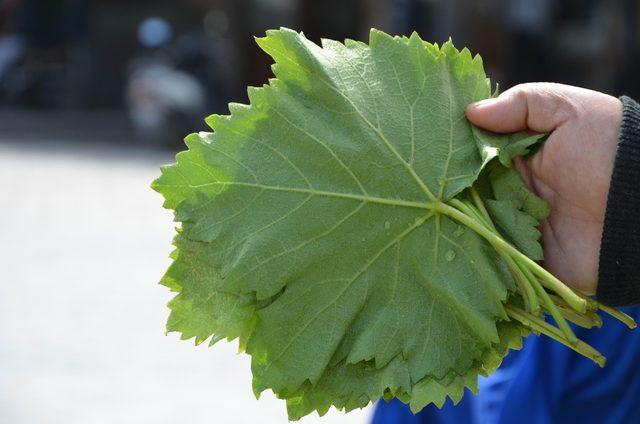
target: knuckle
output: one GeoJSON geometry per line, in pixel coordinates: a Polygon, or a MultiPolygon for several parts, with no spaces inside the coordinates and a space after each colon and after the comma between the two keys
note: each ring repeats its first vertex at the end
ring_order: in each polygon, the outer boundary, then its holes
{"type": "Polygon", "coordinates": [[[518,100],[526,100],[529,93],[533,91],[530,83],[521,83],[512,87],[503,94],[515,97],[518,100]]]}
{"type": "Polygon", "coordinates": [[[552,116],[548,117],[558,124],[558,125],[565,122],[576,118],[579,113],[579,105],[571,96],[566,93],[555,91],[550,96],[553,107],[548,110],[552,116]]]}
{"type": "Polygon", "coordinates": [[[576,118],[579,114],[579,104],[570,93],[562,89],[563,87],[557,84],[547,83],[542,83],[538,84],[528,84],[523,90],[526,96],[530,111],[534,111],[534,113],[539,120],[558,126],[569,120],[576,118]]]}

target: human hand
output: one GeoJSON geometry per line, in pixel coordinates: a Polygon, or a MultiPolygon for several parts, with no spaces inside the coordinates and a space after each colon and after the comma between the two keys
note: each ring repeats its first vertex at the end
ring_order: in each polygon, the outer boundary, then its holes
{"type": "Polygon", "coordinates": [[[550,214],[541,224],[545,268],[572,287],[591,293],[595,292],[598,275],[599,252],[609,186],[611,179],[623,109],[621,102],[614,97],[587,89],[552,83],[528,83],[515,86],[494,99],[489,99],[470,105],[465,112],[469,121],[479,127],[493,132],[508,133],[525,130],[551,134],[537,153],[528,160],[517,159],[516,167],[532,190],[550,204],[550,214]]]}

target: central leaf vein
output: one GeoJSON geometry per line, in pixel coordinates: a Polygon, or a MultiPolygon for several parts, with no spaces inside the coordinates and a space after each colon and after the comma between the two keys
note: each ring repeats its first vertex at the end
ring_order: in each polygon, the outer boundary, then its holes
{"type": "Polygon", "coordinates": [[[400,199],[387,198],[349,193],[315,190],[304,188],[277,186],[254,183],[235,181],[216,181],[212,182],[194,185],[188,184],[159,184],[156,186],[172,187],[170,186],[179,187],[202,188],[210,186],[238,186],[255,188],[276,191],[307,193],[320,196],[343,198],[363,201],[369,203],[374,203],[413,208],[432,210],[435,208],[435,203],[419,202],[400,199]]]}

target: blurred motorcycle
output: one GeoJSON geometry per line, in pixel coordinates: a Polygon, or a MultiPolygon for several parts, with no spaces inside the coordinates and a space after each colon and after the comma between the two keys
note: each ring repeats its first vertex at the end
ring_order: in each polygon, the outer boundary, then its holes
{"type": "Polygon", "coordinates": [[[153,17],[145,20],[140,24],[138,31],[138,40],[146,48],[142,56],[132,59],[126,88],[126,104],[129,117],[138,140],[143,143],[161,146],[176,146],[189,133],[203,127],[202,121],[210,104],[209,97],[213,97],[207,87],[206,76],[196,74],[192,68],[200,66],[198,62],[207,61],[206,52],[202,51],[197,37],[183,37],[171,43],[173,30],[168,22],[161,18],[153,17]]]}

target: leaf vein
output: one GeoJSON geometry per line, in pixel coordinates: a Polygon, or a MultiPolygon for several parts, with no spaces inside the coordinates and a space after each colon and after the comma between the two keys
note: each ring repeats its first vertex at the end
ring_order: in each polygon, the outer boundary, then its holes
{"type": "Polygon", "coordinates": [[[360,270],[359,270],[348,280],[344,288],[324,307],[313,315],[304,325],[301,329],[297,331],[289,341],[277,355],[275,358],[271,359],[265,369],[265,374],[272,364],[280,359],[287,351],[295,341],[309,326],[314,321],[326,310],[338,301],[357,279],[362,275],[391,247],[400,241],[406,236],[420,226],[433,215],[433,213],[429,213],[406,229],[400,233],[371,257],[360,270]]]}

